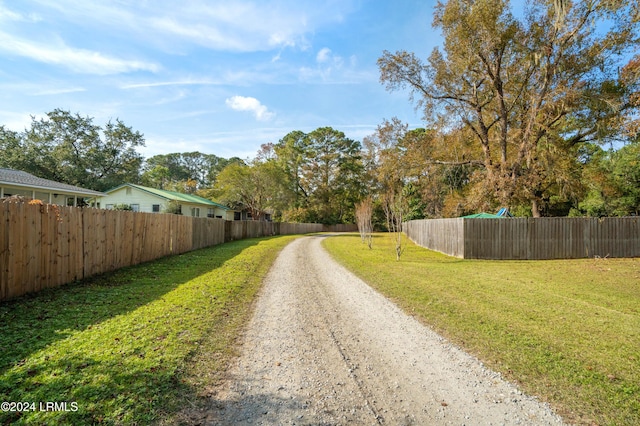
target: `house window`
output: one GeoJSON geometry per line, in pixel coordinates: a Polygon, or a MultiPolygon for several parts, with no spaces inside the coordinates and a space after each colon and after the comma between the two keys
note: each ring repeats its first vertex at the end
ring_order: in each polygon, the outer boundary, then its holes
{"type": "Polygon", "coordinates": [[[241,220],[241,212],[234,212],[234,220],[238,221],[241,220]]]}
{"type": "Polygon", "coordinates": [[[214,210],[213,208],[208,208],[208,210],[207,217],[212,218],[214,218],[215,217],[214,210]]]}
{"type": "Polygon", "coordinates": [[[160,211],[160,205],[158,204],[153,204],[152,207],[152,212],[157,213],[161,212],[160,211]]]}
{"type": "Polygon", "coordinates": [[[200,209],[198,208],[192,208],[191,211],[191,216],[195,217],[199,217],[200,215],[200,209]]]}
{"type": "Polygon", "coordinates": [[[140,205],[138,204],[131,204],[130,206],[132,210],[132,211],[137,212],[141,211],[140,210],[140,205]]]}

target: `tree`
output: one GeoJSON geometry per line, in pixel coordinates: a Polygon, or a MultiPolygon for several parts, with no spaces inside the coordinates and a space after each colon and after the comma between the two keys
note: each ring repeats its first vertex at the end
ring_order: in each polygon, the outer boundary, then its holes
{"type": "Polygon", "coordinates": [[[466,201],[464,206],[453,204],[452,200],[458,201],[470,182],[470,177],[476,166],[460,163],[470,151],[465,144],[466,139],[460,136],[460,132],[450,132],[446,135],[422,128],[409,130],[407,125],[396,118],[385,120],[377,129],[375,133],[364,139],[364,155],[366,167],[373,193],[378,194],[380,199],[383,195],[392,192],[398,194],[403,192],[407,203],[406,220],[428,217],[458,216],[468,207],[466,201]]]}
{"type": "Polygon", "coordinates": [[[197,152],[173,153],[161,155],[156,155],[147,159],[144,164],[141,179],[145,185],[161,189],[171,188],[179,192],[186,192],[190,193],[212,187],[219,172],[232,162],[243,162],[239,158],[225,159],[212,154],[205,154],[197,152]]]}
{"type": "Polygon", "coordinates": [[[404,51],[393,53],[386,51],[378,61],[382,82],[391,90],[408,87],[430,126],[448,129],[461,125],[470,130],[478,150],[469,152],[466,158],[455,162],[460,165],[477,165],[483,168],[482,176],[475,176],[476,192],[493,199],[492,203],[506,205],[528,201],[534,216],[541,215],[541,204],[554,193],[571,191],[570,187],[575,185],[575,149],[581,144],[596,140],[602,142],[621,136],[622,123],[631,120],[638,104],[634,100],[634,91],[637,86],[637,73],[627,72],[623,80],[616,74],[625,56],[637,49],[638,1],[587,1],[581,2],[533,0],[525,7],[522,18],[518,19],[512,14],[507,0],[451,0],[437,5],[433,26],[441,29],[444,37],[443,51],[436,48],[425,64],[415,54],[404,51]]]}
{"type": "Polygon", "coordinates": [[[369,196],[364,199],[355,205],[355,214],[358,228],[362,242],[367,244],[370,250],[372,247],[372,236],[373,228],[372,224],[373,206],[372,198],[369,196]]]}
{"type": "Polygon", "coordinates": [[[140,146],[144,146],[144,138],[142,134],[125,125],[121,120],[116,119],[115,123],[110,121],[106,124],[103,132],[104,142],[93,149],[91,157],[86,159],[86,164],[93,165],[90,169],[100,182],[95,187],[100,187],[104,190],[112,188],[126,182],[136,183],[139,179],[139,172],[143,158],[135,149],[140,146]]]}
{"type": "Polygon", "coordinates": [[[338,223],[353,222],[353,205],[363,196],[363,187],[361,179],[363,170],[360,155],[360,143],[345,137],[343,132],[338,131],[330,127],[323,127],[315,130],[307,135],[305,145],[307,158],[302,167],[302,186],[308,189],[310,207],[315,214],[316,221],[329,224],[338,223]]]}
{"type": "Polygon", "coordinates": [[[284,182],[284,174],[274,161],[267,161],[263,162],[256,160],[250,164],[232,163],[220,172],[213,190],[213,194],[224,203],[235,208],[247,208],[251,214],[253,220],[261,220],[267,211],[279,212],[283,204],[287,204],[284,182]]]}
{"type": "Polygon", "coordinates": [[[94,124],[92,118],[57,109],[48,113],[46,118],[38,120],[33,116],[30,128],[21,133],[8,131],[3,127],[0,133],[0,142],[3,153],[0,163],[1,166],[22,170],[43,178],[102,191],[126,182],[138,182],[142,156],[136,152],[136,148],[145,144],[143,135],[127,126],[118,119],[114,122],[110,121],[103,128],[94,124]]]}
{"type": "Polygon", "coordinates": [[[170,169],[166,166],[157,164],[152,166],[145,171],[141,177],[143,183],[147,186],[159,189],[164,189],[171,181],[171,174],[170,169]]]}
{"type": "Polygon", "coordinates": [[[273,159],[284,173],[284,181],[289,193],[293,195],[288,208],[283,213],[285,217],[294,220],[331,224],[340,223],[354,223],[354,204],[360,200],[364,194],[363,174],[364,170],[360,153],[360,143],[346,137],[344,133],[329,127],[323,127],[306,134],[300,131],[292,131],[273,146],[273,159]]]}
{"type": "Polygon", "coordinates": [[[613,200],[613,214],[619,216],[634,215],[636,216],[640,214],[640,143],[636,142],[625,146],[620,149],[613,154],[613,166],[612,168],[614,183],[622,197],[613,200]]]}
{"type": "Polygon", "coordinates": [[[307,135],[301,131],[297,130],[289,133],[282,138],[274,147],[276,158],[286,176],[286,183],[294,195],[293,203],[290,209],[295,210],[306,207],[309,195],[306,188],[302,186],[303,177],[302,172],[303,166],[307,159],[307,135]]]}
{"type": "Polygon", "coordinates": [[[606,151],[596,145],[585,146],[581,153],[581,158],[584,163],[583,175],[584,193],[576,204],[576,208],[571,211],[571,215],[584,215],[594,217],[640,215],[640,143],[628,144],[617,150],[610,149],[606,151]]]}
{"type": "Polygon", "coordinates": [[[406,247],[403,240],[403,224],[406,219],[405,215],[407,210],[407,205],[406,200],[402,191],[398,192],[390,190],[383,195],[383,206],[387,220],[389,232],[393,233],[395,246],[396,260],[400,260],[402,254],[406,247]]]}
{"type": "Polygon", "coordinates": [[[225,204],[234,208],[248,208],[254,219],[261,217],[264,206],[262,205],[260,195],[255,193],[255,189],[252,181],[250,165],[232,164],[225,168],[219,175],[213,193],[225,204]]]}
{"type": "Polygon", "coordinates": [[[0,156],[0,167],[19,169],[24,171],[24,165],[29,163],[25,160],[22,139],[19,133],[6,128],[3,124],[0,128],[0,151],[2,152],[2,156],[0,156]]]}

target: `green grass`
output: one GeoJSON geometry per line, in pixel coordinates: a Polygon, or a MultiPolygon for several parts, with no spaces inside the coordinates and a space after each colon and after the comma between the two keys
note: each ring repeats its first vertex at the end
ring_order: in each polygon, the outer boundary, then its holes
{"type": "Polygon", "coordinates": [[[325,246],[339,261],[412,314],[479,358],[530,393],[550,403],[565,420],[576,423],[623,425],[640,424],[640,259],[592,259],[536,261],[485,261],[456,259],[409,244],[400,261],[396,261],[393,243],[388,235],[376,234],[370,251],[357,235],[333,237],[325,240],[325,246]]]}
{"type": "Polygon", "coordinates": [[[0,304],[0,401],[31,402],[60,402],[77,403],[78,411],[33,411],[21,413],[0,412],[0,424],[146,424],[176,419],[183,408],[200,406],[222,375],[236,347],[234,342],[247,318],[262,280],[279,251],[294,237],[276,237],[267,239],[238,241],[128,268],[79,283],[0,304]]]}

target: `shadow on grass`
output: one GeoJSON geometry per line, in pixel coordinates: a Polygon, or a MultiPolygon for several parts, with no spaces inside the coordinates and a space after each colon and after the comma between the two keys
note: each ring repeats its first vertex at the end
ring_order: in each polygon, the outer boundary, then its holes
{"type": "MultiPolygon", "coordinates": [[[[143,362],[136,366],[129,363],[126,368],[118,364],[117,356],[103,359],[75,354],[53,361],[36,364],[26,372],[13,370],[5,374],[3,379],[10,383],[20,383],[21,391],[27,401],[37,401],[35,409],[30,409],[24,412],[0,412],[0,424],[136,424],[139,420],[147,424],[152,422],[154,413],[148,413],[149,419],[140,418],[132,419],[132,413],[139,414],[139,407],[152,407],[165,400],[167,392],[185,389],[177,380],[173,371],[145,368],[143,362]],[[42,410],[40,402],[49,401],[66,404],[62,410],[42,410]],[[104,413],[111,413],[106,419],[104,413]]],[[[0,383],[0,394],[3,387],[0,383]]]]}
{"type": "Polygon", "coordinates": [[[119,315],[132,311],[157,299],[184,283],[221,266],[250,246],[258,244],[259,240],[243,240],[170,257],[126,268],[54,289],[45,290],[39,293],[0,303],[0,374],[20,364],[30,355],[57,341],[119,315]]]}

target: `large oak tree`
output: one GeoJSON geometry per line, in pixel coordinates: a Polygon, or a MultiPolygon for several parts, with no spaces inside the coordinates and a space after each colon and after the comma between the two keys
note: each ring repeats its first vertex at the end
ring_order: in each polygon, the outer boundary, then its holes
{"type": "Polygon", "coordinates": [[[41,119],[32,118],[31,126],[23,132],[13,132],[0,126],[0,166],[25,171],[40,177],[96,190],[103,191],[125,182],[137,182],[143,158],[135,149],[140,146],[144,146],[144,138],[142,134],[125,125],[121,120],[110,121],[103,127],[93,123],[93,118],[71,113],[57,108],[41,119]]]}
{"type": "Polygon", "coordinates": [[[500,204],[507,205],[528,202],[535,217],[541,214],[541,206],[550,194],[569,193],[579,177],[575,170],[577,146],[594,141],[601,143],[620,137],[637,108],[637,73],[619,73],[620,68],[637,52],[640,7],[637,0],[576,1],[564,0],[531,0],[516,15],[507,0],[450,0],[437,5],[433,25],[442,31],[444,38],[442,49],[436,48],[426,62],[411,52],[385,52],[378,62],[382,81],[391,90],[408,87],[430,126],[446,130],[463,126],[472,132],[478,150],[473,150],[460,164],[480,164],[485,171],[476,182],[476,191],[500,204]]]}

